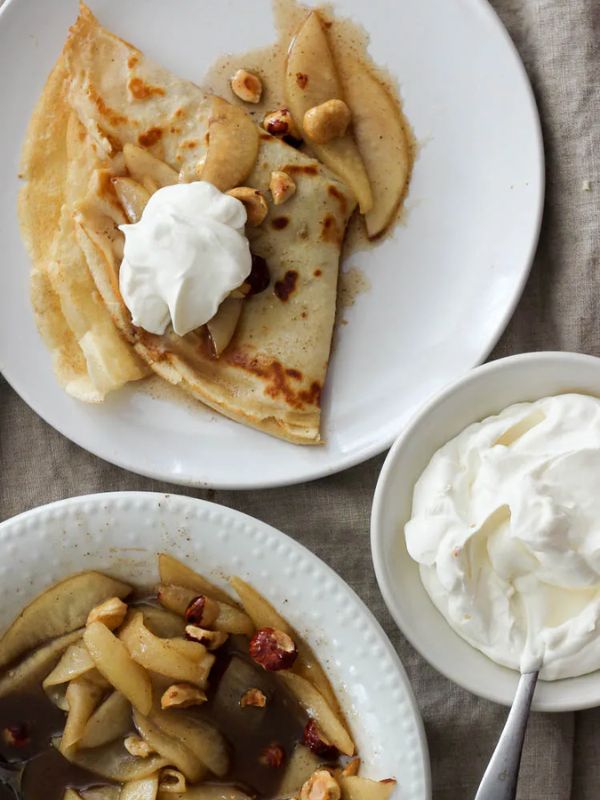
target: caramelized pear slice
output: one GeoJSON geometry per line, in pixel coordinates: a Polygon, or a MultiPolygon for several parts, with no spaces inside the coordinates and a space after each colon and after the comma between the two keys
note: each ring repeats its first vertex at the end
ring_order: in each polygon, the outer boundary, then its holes
{"type": "Polygon", "coordinates": [[[204,765],[186,746],[183,742],[165,733],[146,717],[134,711],[133,719],[140,736],[146,741],[153,751],[157,752],[167,760],[168,764],[174,766],[181,771],[190,782],[194,783],[198,781],[205,775],[207,770],[204,765]]]}
{"type": "MultiPolygon", "coordinates": [[[[291,43],[287,60],[285,81],[287,104],[297,126],[302,130],[305,112],[332,99],[344,99],[343,89],[338,76],[333,56],[318,13],[313,11],[308,16],[291,43]]],[[[361,213],[366,214],[373,207],[373,199],[368,176],[361,156],[350,130],[344,136],[333,139],[324,144],[311,143],[311,148],[319,159],[342,179],[354,193],[359,205],[361,213]]]]}
{"type": "Polygon", "coordinates": [[[102,696],[102,689],[98,686],[82,677],[71,681],[67,687],[66,698],[68,709],[68,714],[60,745],[60,752],[65,756],[70,750],[77,749],[87,724],[102,696]]]}
{"type": "Polygon", "coordinates": [[[53,640],[37,650],[12,669],[6,672],[0,679],[0,698],[12,693],[17,693],[25,688],[41,682],[48,673],[65,650],[82,636],[84,629],[80,629],[53,640]]]}
{"type": "Polygon", "coordinates": [[[315,721],[327,739],[344,755],[353,755],[355,750],[354,744],[345,726],[319,691],[306,679],[288,670],[280,670],[278,676],[315,721]]]}
{"type": "Polygon", "coordinates": [[[94,712],[87,722],[79,743],[79,748],[93,748],[102,746],[120,737],[124,737],[131,729],[131,707],[129,702],[119,691],[113,691],[94,712]]]}
{"type": "MultiPolygon", "coordinates": [[[[153,774],[169,764],[168,760],[158,754],[152,754],[145,758],[133,756],[125,749],[122,741],[117,741],[105,746],[87,750],[81,749],[67,752],[65,756],[70,762],[77,765],[102,778],[118,782],[126,782],[141,779],[153,774]]],[[[53,737],[52,744],[56,749],[60,749],[60,737],[53,737]]]]}
{"type": "Polygon", "coordinates": [[[298,795],[302,786],[305,782],[318,768],[322,762],[320,758],[310,751],[308,748],[301,744],[297,744],[291,756],[286,764],[281,783],[278,788],[278,796],[283,797],[292,797],[298,795]]]}
{"type": "Polygon", "coordinates": [[[390,796],[396,787],[396,780],[375,781],[361,777],[355,776],[341,776],[339,779],[343,800],[389,800],[390,796]]]}
{"type": "Polygon", "coordinates": [[[101,622],[95,622],[87,627],[84,636],[86,646],[95,663],[98,670],[114,688],[121,692],[131,703],[143,713],[148,713],[152,705],[152,687],[150,679],[146,670],[132,659],[125,645],[110,631],[101,622]]]}
{"type": "Polygon", "coordinates": [[[142,612],[134,612],[129,621],[119,634],[121,639],[134,662],[146,669],[164,676],[174,681],[190,683],[205,688],[214,657],[208,653],[203,645],[183,639],[163,639],[154,635],[144,625],[142,612]]]}
{"type": "Polygon", "coordinates": [[[82,676],[96,667],[83,641],[78,641],[70,646],[65,652],[54,670],[47,676],[43,682],[44,689],[66,683],[82,676]]]}
{"type": "Polygon", "coordinates": [[[142,611],[144,624],[147,629],[156,636],[167,639],[171,639],[185,636],[185,621],[178,615],[166,609],[151,605],[144,605],[137,607],[142,611]]]}
{"type": "Polygon", "coordinates": [[[173,739],[180,742],[215,775],[221,777],[227,773],[229,761],[227,746],[220,732],[209,723],[193,715],[189,715],[183,710],[156,710],[150,717],[151,721],[164,733],[173,739]]]}
{"type": "Polygon", "coordinates": [[[384,232],[396,214],[406,192],[412,167],[412,148],[408,132],[396,102],[388,90],[351,51],[340,48],[337,57],[346,100],[352,112],[354,135],[368,174],[373,196],[373,207],[364,217],[369,238],[375,238],[384,232]]]}
{"type": "Polygon", "coordinates": [[[250,800],[249,796],[243,792],[237,787],[225,784],[212,784],[204,783],[199,785],[188,787],[185,793],[168,794],[166,793],[159,795],[160,800],[167,798],[170,800],[250,800]]]}
{"type": "Polygon", "coordinates": [[[53,586],[40,595],[26,607],[0,640],[0,669],[28,651],[45,641],[72,631],[85,625],[87,617],[91,609],[110,597],[116,596],[122,599],[130,593],[132,588],[121,582],[97,572],[84,572],[69,578],[53,586]]]}
{"type": "Polygon", "coordinates": [[[161,584],[179,586],[194,590],[197,595],[203,594],[213,599],[226,603],[232,603],[232,599],[227,593],[180,561],[167,554],[161,553],[158,557],[158,565],[161,584]]]}
{"type": "Polygon", "coordinates": [[[143,184],[150,180],[160,188],[166,186],[178,183],[178,173],[168,165],[156,157],[146,150],[136,145],[130,143],[126,143],[123,148],[123,153],[127,169],[131,177],[140,184],[143,184]]]}
{"type": "Polygon", "coordinates": [[[237,327],[242,312],[244,299],[230,296],[223,301],[214,317],[205,324],[209,334],[214,355],[218,359],[231,341],[237,327]]]}
{"type": "Polygon", "coordinates": [[[245,110],[238,106],[231,105],[215,95],[212,99],[212,107],[208,125],[209,144],[201,179],[209,182],[224,192],[241,185],[253,169],[258,156],[259,140],[258,129],[245,110]]]}
{"type": "Polygon", "coordinates": [[[119,796],[119,800],[156,800],[158,794],[159,782],[159,774],[156,773],[149,777],[126,783],[122,788],[119,796]]]}
{"type": "Polygon", "coordinates": [[[116,194],[130,224],[137,223],[140,219],[147,203],[151,195],[141,184],[131,178],[123,177],[114,177],[112,181],[116,194]]]}
{"type": "MultiPolygon", "coordinates": [[[[81,797],[85,800],[120,800],[120,787],[116,786],[100,786],[82,790],[81,789],[81,797]]],[[[80,795],[77,795],[78,799],[80,795]]]]}

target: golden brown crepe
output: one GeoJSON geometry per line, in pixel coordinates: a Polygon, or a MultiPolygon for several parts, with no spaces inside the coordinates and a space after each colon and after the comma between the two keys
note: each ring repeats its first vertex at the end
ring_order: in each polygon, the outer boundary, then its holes
{"type": "MultiPolygon", "coordinates": [[[[320,398],[327,370],[334,319],[339,259],[344,230],[356,203],[348,189],[321,164],[261,130],[257,162],[244,184],[263,191],[267,200],[271,171],[282,170],[292,176],[298,188],[293,198],[277,208],[269,202],[269,214],[260,227],[246,229],[253,252],[267,260],[272,278],[268,289],[247,299],[233,340],[218,360],[210,355],[203,329],[181,338],[170,332],[158,337],[133,326],[117,285],[124,238],[116,226],[126,220],[110,179],[124,173],[123,145],[129,143],[141,146],[188,178],[198,174],[197,166],[208,150],[206,138],[213,101],[198,88],[149,61],[139,50],[102,28],[84,5],[35,112],[28,136],[25,176],[28,180],[19,207],[25,237],[32,245],[37,319],[55,355],[55,365],[64,385],[69,389],[67,362],[74,374],[94,387],[104,365],[115,386],[143,375],[138,355],[159,375],[231,418],[293,442],[309,444],[320,443],[320,398]],[[50,336],[43,317],[54,315],[50,336]],[[77,296],[77,314],[68,301],[77,296]],[[119,344],[104,345],[111,334],[119,344]],[[103,360],[114,349],[114,363],[103,360]],[[112,335],[105,327],[110,316],[112,335]]],[[[111,387],[106,383],[94,397],[70,390],[83,399],[96,399],[111,387]]]]}

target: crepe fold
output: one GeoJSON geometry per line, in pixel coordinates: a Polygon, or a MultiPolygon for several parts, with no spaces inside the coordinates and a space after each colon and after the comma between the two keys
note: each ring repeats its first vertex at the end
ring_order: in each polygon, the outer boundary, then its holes
{"type": "Polygon", "coordinates": [[[296,194],[281,207],[269,203],[268,216],[259,227],[247,229],[252,251],[266,260],[272,277],[268,289],[247,299],[234,338],[218,360],[210,355],[202,328],[181,338],[170,331],[159,337],[134,326],[119,291],[118,277],[124,238],[117,226],[126,221],[110,179],[124,173],[123,146],[129,143],[141,146],[177,172],[192,174],[206,153],[212,99],[191,82],[182,80],[145,57],[138,49],[104,29],[84,5],[32,118],[25,149],[24,177],[28,180],[20,199],[21,225],[34,262],[32,285],[39,328],[53,351],[55,368],[65,388],[80,399],[99,400],[111,389],[145,375],[146,364],[159,375],[228,417],[295,443],[320,444],[320,401],[328,365],[335,314],[339,258],[346,225],[355,205],[353,195],[336,176],[316,161],[261,130],[258,156],[254,169],[244,183],[267,194],[272,170],[286,171],[296,183],[296,194]]]}

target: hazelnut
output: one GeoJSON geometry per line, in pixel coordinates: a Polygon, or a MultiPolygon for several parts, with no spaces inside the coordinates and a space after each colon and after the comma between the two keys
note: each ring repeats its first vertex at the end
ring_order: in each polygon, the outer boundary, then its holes
{"type": "Polygon", "coordinates": [[[301,135],[296,125],[290,112],[287,108],[282,108],[275,111],[268,113],[264,118],[262,123],[265,130],[270,134],[276,137],[281,137],[290,136],[294,139],[301,140],[301,135]]]}
{"type": "Polygon", "coordinates": [[[320,729],[315,720],[310,719],[305,726],[303,734],[303,744],[315,754],[329,760],[334,760],[338,755],[337,749],[325,736],[320,729]]]}
{"type": "Polygon", "coordinates": [[[2,738],[5,744],[11,747],[20,748],[24,747],[30,742],[30,735],[28,726],[24,723],[10,725],[5,727],[2,732],[2,738]]]}
{"type": "Polygon", "coordinates": [[[303,785],[300,792],[300,800],[340,800],[341,794],[341,790],[339,785],[329,771],[322,769],[318,769],[313,774],[303,785]]]}
{"type": "Polygon", "coordinates": [[[238,69],[231,79],[231,87],[234,94],[244,102],[256,104],[260,102],[262,94],[262,81],[258,76],[243,69],[238,69]]]}
{"type": "Polygon", "coordinates": [[[335,138],[341,137],[345,134],[351,119],[351,111],[344,101],[337,99],[332,99],[310,109],[305,113],[303,121],[304,132],[309,139],[317,144],[324,144],[335,138]]]}
{"type": "Polygon", "coordinates": [[[292,178],[286,173],[282,171],[272,171],[269,186],[273,199],[274,205],[280,205],[284,203],[294,195],[296,191],[296,185],[292,178]]]}
{"type": "Polygon", "coordinates": [[[124,744],[125,749],[133,756],[141,758],[147,758],[153,751],[148,743],[138,736],[134,735],[125,737],[124,744]]]}
{"type": "Polygon", "coordinates": [[[199,595],[191,600],[186,609],[185,614],[185,619],[188,624],[200,626],[209,626],[213,624],[219,615],[219,607],[217,602],[204,595],[199,595]]]}
{"type": "Polygon", "coordinates": [[[185,793],[187,788],[185,776],[178,770],[170,767],[166,767],[160,772],[159,781],[159,794],[164,793],[185,793]]]}
{"type": "Polygon", "coordinates": [[[262,765],[272,768],[277,768],[281,767],[285,759],[285,753],[282,746],[275,742],[274,742],[264,747],[262,751],[259,760],[262,765]]]}
{"type": "Polygon", "coordinates": [[[295,643],[285,632],[268,627],[258,630],[252,638],[249,645],[249,653],[252,658],[267,671],[275,671],[291,668],[297,656],[297,651],[295,643]]]}
{"type": "Polygon", "coordinates": [[[89,625],[94,622],[102,622],[110,631],[117,628],[123,623],[129,607],[122,600],[117,597],[113,597],[105,601],[91,610],[89,613],[86,624],[89,625]]]}
{"type": "Polygon", "coordinates": [[[211,631],[195,625],[187,625],[185,629],[186,637],[191,640],[199,642],[206,647],[209,651],[215,650],[222,646],[228,639],[228,634],[221,631],[211,631]]]}
{"type": "Polygon", "coordinates": [[[265,707],[267,703],[267,699],[264,693],[259,688],[251,688],[246,691],[240,700],[240,706],[244,708],[249,706],[261,708],[265,707]]]}
{"type": "Polygon", "coordinates": [[[268,206],[264,197],[260,191],[249,187],[237,187],[227,192],[227,194],[239,200],[244,204],[247,214],[247,222],[252,226],[257,226],[261,224],[265,218],[268,212],[268,206]]]}
{"type": "Polygon", "coordinates": [[[200,705],[208,700],[204,691],[190,684],[184,683],[177,683],[168,687],[161,697],[161,709],[176,708],[187,708],[193,706],[200,705]]]}

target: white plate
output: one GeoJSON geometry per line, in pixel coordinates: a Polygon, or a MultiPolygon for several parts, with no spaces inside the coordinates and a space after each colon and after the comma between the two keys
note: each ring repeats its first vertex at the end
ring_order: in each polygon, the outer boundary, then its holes
{"type": "MultiPolygon", "coordinates": [[[[404,222],[392,238],[371,251],[353,255],[346,266],[361,267],[372,285],[345,314],[348,324],[339,329],[324,401],[325,447],[307,448],[283,443],[203,410],[127,387],[99,407],[86,406],[67,397],[54,380],[48,355],[35,329],[28,297],[28,261],[19,237],[15,211],[19,152],[28,118],[77,11],[77,0],[9,0],[0,14],[0,103],[6,111],[0,131],[0,245],[4,266],[0,279],[0,368],[19,394],[49,423],[84,448],[134,472],[183,484],[237,488],[269,486],[298,482],[339,471],[379,453],[393,441],[414,409],[433,392],[484,359],[505,326],[524,285],[538,236],[543,196],[543,152],[537,111],[524,69],[503,27],[485,0],[406,0],[400,3],[336,0],[335,10],[363,24],[371,36],[370,53],[398,77],[407,114],[420,145],[404,222]]],[[[199,81],[207,66],[226,51],[241,52],[275,40],[270,0],[126,0],[89,0],[102,22],[180,75],[199,81]]]]}
{"type": "MultiPolygon", "coordinates": [[[[521,354],[494,361],[479,367],[446,388],[423,407],[409,423],[388,454],[377,484],[371,518],[371,545],[375,572],[382,594],[390,612],[405,636],[429,663],[445,676],[474,694],[510,706],[514,698],[519,676],[517,672],[495,663],[459,636],[448,624],[431,600],[421,581],[418,565],[408,555],[403,529],[411,514],[414,485],[436,451],[470,424],[495,414],[512,404],[567,392],[578,392],[600,396],[600,358],[580,354],[554,352],[521,354]]],[[[538,681],[532,707],[537,711],[560,712],[600,706],[600,670],[586,675],[557,681],[538,681]]]]}
{"type": "Polygon", "coordinates": [[[430,796],[429,764],[425,737],[410,685],[397,655],[377,621],[349,586],[317,557],[289,537],[262,522],[228,508],[186,497],[139,492],[99,494],[65,500],[29,511],[0,525],[0,579],[3,601],[0,611],[0,631],[4,629],[28,601],[50,584],[83,569],[102,569],[121,579],[147,585],[157,581],[156,553],[165,551],[187,562],[225,588],[224,575],[238,574],[256,586],[312,645],[326,668],[347,715],[367,776],[398,778],[397,800],[428,800],[430,796]]]}

